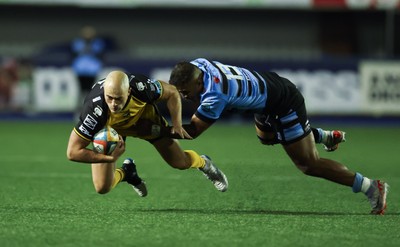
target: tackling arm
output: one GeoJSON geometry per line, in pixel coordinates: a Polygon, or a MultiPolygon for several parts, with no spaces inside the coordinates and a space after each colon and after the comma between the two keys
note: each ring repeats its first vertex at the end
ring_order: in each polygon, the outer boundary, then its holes
{"type": "Polygon", "coordinates": [[[195,115],[193,115],[191,119],[191,123],[189,124],[184,124],[183,127],[185,130],[192,138],[183,138],[178,135],[171,132],[171,127],[166,127],[161,130],[161,135],[163,136],[167,136],[176,139],[193,139],[197,137],[212,125],[212,123],[209,123],[202,120],[195,115]]]}

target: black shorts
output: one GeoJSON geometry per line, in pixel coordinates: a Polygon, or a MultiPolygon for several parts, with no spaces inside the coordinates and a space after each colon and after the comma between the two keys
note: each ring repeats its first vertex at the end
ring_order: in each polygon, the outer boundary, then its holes
{"type": "Polygon", "coordinates": [[[284,145],[298,141],[308,135],[311,131],[306,109],[304,98],[296,86],[287,79],[271,72],[262,74],[267,82],[268,92],[268,97],[266,107],[262,113],[255,114],[255,123],[260,130],[267,132],[275,132],[280,143],[284,145]]]}

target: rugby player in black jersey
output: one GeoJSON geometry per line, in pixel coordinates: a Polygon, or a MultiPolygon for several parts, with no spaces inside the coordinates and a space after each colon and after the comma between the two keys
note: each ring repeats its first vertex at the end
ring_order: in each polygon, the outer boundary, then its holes
{"type": "Polygon", "coordinates": [[[182,138],[191,139],[190,135],[182,128],[181,109],[181,99],[176,87],[162,81],[150,79],[146,76],[137,74],[127,74],[121,71],[111,71],[106,78],[96,83],[85,99],[79,120],[70,134],[67,150],[67,156],[69,160],[84,163],[91,163],[93,183],[96,191],[101,194],[107,193],[119,183],[125,180],[142,197],[147,195],[146,183],[137,175],[136,167],[132,159],[126,158],[120,168],[116,168],[116,164],[121,155],[125,152],[125,141],[128,136],[135,137],[149,141],[156,149],[162,157],[171,167],[179,169],[198,168],[214,185],[221,192],[227,191],[228,183],[226,176],[212,162],[208,156],[198,154],[192,150],[182,150],[177,141],[169,137],[160,137],[159,129],[150,129],[154,126],[167,126],[168,122],[160,114],[155,103],[165,101],[170,114],[172,124],[171,133],[175,133],[182,138]],[[107,125],[116,130],[121,137],[119,143],[113,152],[109,155],[97,153],[88,147],[96,133],[107,125]]]}

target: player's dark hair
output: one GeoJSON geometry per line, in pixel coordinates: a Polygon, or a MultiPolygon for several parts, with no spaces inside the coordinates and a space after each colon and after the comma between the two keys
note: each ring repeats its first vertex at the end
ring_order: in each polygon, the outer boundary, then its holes
{"type": "Polygon", "coordinates": [[[193,79],[194,73],[196,67],[192,64],[188,62],[181,62],[177,64],[176,64],[173,69],[170,76],[169,83],[173,85],[183,85],[193,79]]]}

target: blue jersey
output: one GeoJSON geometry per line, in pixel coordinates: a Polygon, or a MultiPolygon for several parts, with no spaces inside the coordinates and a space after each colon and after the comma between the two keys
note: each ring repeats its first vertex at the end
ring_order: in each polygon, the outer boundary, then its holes
{"type": "Polygon", "coordinates": [[[255,71],[250,71],[244,68],[228,65],[215,61],[209,61],[202,58],[194,60],[190,62],[204,72],[203,80],[204,84],[204,90],[201,95],[200,101],[200,105],[197,110],[196,114],[205,120],[214,121],[219,118],[224,110],[250,110],[254,112],[260,112],[266,107],[267,95],[267,88],[265,79],[255,71]]]}
{"type": "Polygon", "coordinates": [[[72,63],[72,67],[78,76],[96,76],[101,71],[103,64],[101,57],[105,49],[105,42],[101,39],[95,39],[90,42],[80,38],[73,40],[72,47],[72,51],[76,56],[72,63]]]}

